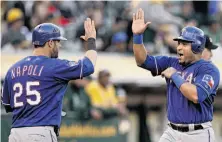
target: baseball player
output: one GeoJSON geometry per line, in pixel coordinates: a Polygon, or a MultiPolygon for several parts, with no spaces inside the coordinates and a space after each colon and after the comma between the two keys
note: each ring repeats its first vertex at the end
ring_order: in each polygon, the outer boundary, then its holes
{"type": "Polygon", "coordinates": [[[88,49],[83,58],[76,62],[72,61],[58,59],[58,51],[61,46],[60,40],[65,40],[67,39],[61,36],[58,26],[50,23],[44,23],[35,27],[32,36],[32,42],[34,46],[33,55],[20,60],[11,67],[8,71],[5,78],[4,83],[2,97],[2,104],[5,106],[6,112],[12,112],[13,115],[12,120],[12,127],[8,142],[57,142],[56,134],[61,122],[62,100],[69,81],[75,79],[80,79],[93,73],[97,55],[95,42],[96,36],[96,32],[94,22],[89,17],[84,21],[85,35],[81,36],[88,44],[88,49]]]}
{"type": "Polygon", "coordinates": [[[218,48],[218,46],[214,44],[213,43],[212,39],[207,35],[204,36],[206,36],[206,40],[205,47],[202,53],[202,58],[206,60],[211,60],[211,59],[213,55],[211,50],[214,50],[218,48]]]}
{"type": "Polygon", "coordinates": [[[163,56],[152,56],[148,54],[143,45],[143,32],[151,22],[144,23],[144,13],[142,9],[139,9],[133,17],[132,30],[134,34],[133,41],[134,42],[133,47],[136,62],[139,67],[149,70],[153,76],[161,75],[166,78],[167,88],[167,116],[169,121],[168,128],[160,138],[159,142],[208,142],[214,142],[214,132],[212,128],[211,122],[213,118],[213,103],[219,83],[220,75],[218,68],[210,62],[201,59],[201,55],[204,48],[205,40],[204,32],[200,29],[196,27],[187,27],[183,28],[180,37],[173,39],[178,42],[177,50],[178,58],[163,56]]]}

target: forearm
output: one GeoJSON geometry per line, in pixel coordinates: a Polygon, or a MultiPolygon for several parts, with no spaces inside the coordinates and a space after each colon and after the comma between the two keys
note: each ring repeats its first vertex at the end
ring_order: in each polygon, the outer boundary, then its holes
{"type": "Polygon", "coordinates": [[[94,67],[96,64],[97,57],[97,53],[96,48],[95,39],[92,38],[88,39],[87,44],[88,48],[87,46],[88,50],[85,54],[85,55],[92,63],[94,67]]]}
{"type": "Polygon", "coordinates": [[[97,52],[94,50],[88,50],[85,54],[85,55],[92,63],[95,68],[97,57],[97,52]]]}
{"type": "Polygon", "coordinates": [[[186,98],[195,103],[199,102],[198,101],[197,89],[196,86],[190,83],[185,81],[178,73],[174,73],[171,77],[172,80],[176,86],[186,98]]]}
{"type": "Polygon", "coordinates": [[[183,83],[180,88],[180,90],[185,97],[191,101],[195,103],[198,103],[198,99],[197,90],[196,86],[192,84],[187,82],[188,83],[183,83]]]}
{"type": "MultiPolygon", "coordinates": [[[[140,65],[144,63],[146,59],[147,55],[147,52],[142,42],[141,41],[137,41],[139,40],[135,38],[138,38],[134,36],[134,40],[133,49],[134,54],[137,65],[140,65]],[[140,43],[142,44],[139,44],[140,43]]],[[[142,40],[141,38],[140,40],[142,40]]]]}
{"type": "Polygon", "coordinates": [[[136,62],[138,66],[141,66],[145,61],[147,56],[147,52],[143,44],[143,34],[146,29],[151,22],[149,22],[145,23],[144,18],[144,12],[141,8],[135,13],[133,13],[133,20],[132,27],[132,31],[134,35],[133,36],[133,50],[135,57],[136,62]]]}

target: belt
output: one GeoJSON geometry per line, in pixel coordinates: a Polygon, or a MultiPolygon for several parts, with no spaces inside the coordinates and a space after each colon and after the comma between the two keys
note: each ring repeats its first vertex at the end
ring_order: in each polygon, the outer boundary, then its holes
{"type": "Polygon", "coordinates": [[[60,130],[58,126],[54,126],[54,131],[57,137],[59,136],[59,130],[60,130]]]}
{"type": "MultiPolygon", "coordinates": [[[[188,132],[192,130],[189,130],[189,126],[178,126],[174,124],[170,123],[168,124],[175,130],[177,130],[181,132],[188,132]]],[[[203,126],[199,124],[198,125],[194,125],[194,130],[198,130],[203,129],[203,126]]]]}

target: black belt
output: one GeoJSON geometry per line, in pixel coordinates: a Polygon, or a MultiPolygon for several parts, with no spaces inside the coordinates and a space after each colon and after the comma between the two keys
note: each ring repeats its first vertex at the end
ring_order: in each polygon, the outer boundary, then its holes
{"type": "Polygon", "coordinates": [[[59,127],[57,126],[52,126],[54,127],[54,131],[57,137],[59,136],[59,127]]]}
{"type": "MultiPolygon", "coordinates": [[[[186,132],[190,131],[188,126],[178,126],[171,123],[168,124],[175,130],[181,131],[182,132],[186,132]]],[[[198,125],[194,125],[194,130],[198,130],[203,129],[203,126],[199,124],[198,125]]]]}

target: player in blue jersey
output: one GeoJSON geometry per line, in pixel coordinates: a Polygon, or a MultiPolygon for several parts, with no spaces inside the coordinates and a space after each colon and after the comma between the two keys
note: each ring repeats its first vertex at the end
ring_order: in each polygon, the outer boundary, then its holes
{"type": "Polygon", "coordinates": [[[5,106],[6,112],[12,112],[13,116],[12,121],[12,127],[8,142],[57,142],[56,134],[61,122],[62,100],[66,90],[69,81],[75,79],[80,79],[93,73],[97,55],[95,42],[96,36],[96,32],[94,22],[89,17],[84,21],[85,35],[80,37],[88,43],[88,49],[86,52],[84,57],[76,62],[74,61],[64,60],[58,59],[58,51],[61,46],[60,40],[67,40],[61,36],[59,28],[55,25],[50,23],[44,23],[35,27],[32,36],[32,40],[34,47],[33,55],[24,58],[13,65],[8,71],[5,77],[2,96],[2,104],[5,106]]]}
{"type": "Polygon", "coordinates": [[[213,104],[219,84],[220,74],[218,68],[210,62],[201,59],[201,54],[204,48],[205,40],[204,32],[198,28],[194,27],[187,27],[183,28],[180,37],[173,39],[178,42],[177,50],[178,58],[163,56],[152,56],[148,54],[143,44],[143,32],[151,22],[144,23],[144,13],[142,9],[139,9],[133,17],[132,30],[134,34],[133,43],[134,41],[133,48],[136,62],[138,66],[148,70],[152,73],[153,76],[161,75],[165,78],[167,85],[167,116],[169,121],[168,128],[160,138],[159,142],[200,142],[210,142],[214,141],[214,132],[212,128],[211,122],[213,118],[213,104]]]}

